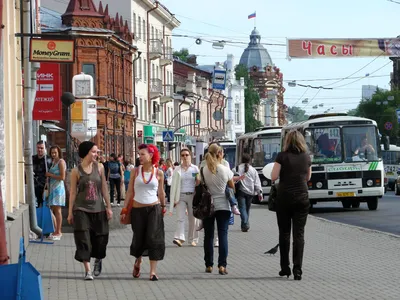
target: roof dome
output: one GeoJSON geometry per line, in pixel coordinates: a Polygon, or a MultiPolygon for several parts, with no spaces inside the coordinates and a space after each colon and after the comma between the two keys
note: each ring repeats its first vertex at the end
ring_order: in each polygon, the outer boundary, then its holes
{"type": "Polygon", "coordinates": [[[257,66],[259,70],[265,69],[264,68],[269,65],[271,66],[273,65],[272,60],[267,50],[260,44],[261,36],[258,30],[254,28],[250,36],[250,42],[245,50],[242,55],[239,63],[244,65],[250,68],[254,66],[257,66]]]}

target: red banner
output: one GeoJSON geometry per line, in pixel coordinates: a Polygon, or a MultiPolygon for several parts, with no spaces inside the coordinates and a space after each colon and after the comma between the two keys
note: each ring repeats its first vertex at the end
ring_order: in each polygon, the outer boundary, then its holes
{"type": "Polygon", "coordinates": [[[37,73],[37,88],[33,111],[33,120],[62,120],[61,90],[60,71],[60,65],[56,63],[41,63],[40,69],[37,73]]]}

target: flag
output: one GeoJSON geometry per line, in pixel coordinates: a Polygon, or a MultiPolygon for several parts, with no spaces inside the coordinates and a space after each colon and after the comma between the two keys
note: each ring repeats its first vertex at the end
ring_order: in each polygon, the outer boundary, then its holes
{"type": "Polygon", "coordinates": [[[249,15],[248,14],[248,19],[251,19],[256,17],[256,12],[253,13],[249,15]]]}

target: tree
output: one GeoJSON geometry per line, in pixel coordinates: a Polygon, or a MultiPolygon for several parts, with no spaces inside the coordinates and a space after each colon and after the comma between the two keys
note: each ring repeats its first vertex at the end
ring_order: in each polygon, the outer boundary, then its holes
{"type": "Polygon", "coordinates": [[[292,106],[294,107],[288,107],[288,112],[287,110],[288,118],[291,122],[297,122],[307,120],[309,116],[307,114],[306,116],[306,111],[296,106],[292,106]]]}
{"type": "Polygon", "coordinates": [[[253,132],[256,128],[264,126],[261,122],[254,117],[255,110],[260,104],[260,100],[259,95],[257,91],[254,87],[254,84],[249,75],[248,68],[244,65],[240,64],[235,67],[236,80],[238,80],[242,77],[244,78],[245,86],[244,96],[245,98],[245,132],[253,132]]]}
{"type": "Polygon", "coordinates": [[[399,126],[396,113],[397,108],[400,106],[400,91],[386,91],[378,90],[373,96],[371,100],[361,100],[361,101],[356,110],[356,115],[358,116],[367,118],[375,120],[377,122],[380,133],[386,135],[390,137],[391,143],[396,143],[397,137],[399,134],[399,126]],[[392,129],[388,131],[385,127],[385,123],[390,122],[392,123],[392,129]],[[393,96],[394,100],[388,102],[388,96],[393,96]]]}
{"type": "Polygon", "coordinates": [[[173,52],[173,56],[174,56],[178,57],[181,61],[186,62],[187,62],[189,55],[189,50],[187,48],[183,48],[179,51],[175,51],[173,52]]]}

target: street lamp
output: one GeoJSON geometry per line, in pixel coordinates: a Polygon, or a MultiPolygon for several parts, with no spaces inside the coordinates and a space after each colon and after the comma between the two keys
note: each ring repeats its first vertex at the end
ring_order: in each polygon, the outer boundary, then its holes
{"type": "Polygon", "coordinates": [[[382,105],[387,105],[388,103],[388,101],[392,101],[394,100],[394,96],[391,95],[387,97],[387,100],[381,101],[377,101],[376,104],[379,105],[384,104],[382,105]]]}
{"type": "Polygon", "coordinates": [[[72,162],[71,149],[71,135],[70,131],[71,123],[71,105],[76,102],[75,101],[75,97],[72,93],[68,92],[64,92],[61,97],[61,101],[67,108],[67,124],[66,128],[67,138],[66,144],[67,154],[67,160],[66,165],[67,163],[67,168],[69,169],[73,167],[72,162]]]}

